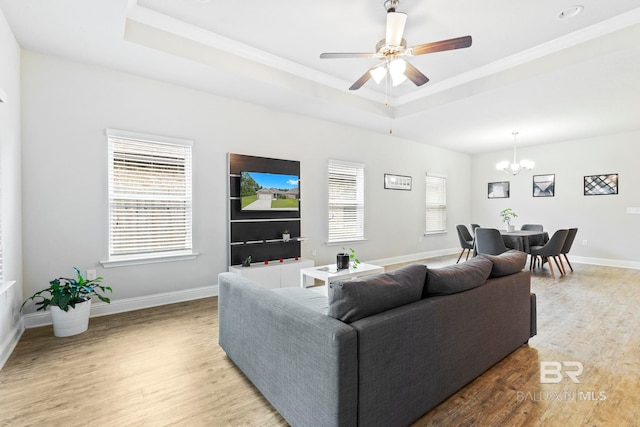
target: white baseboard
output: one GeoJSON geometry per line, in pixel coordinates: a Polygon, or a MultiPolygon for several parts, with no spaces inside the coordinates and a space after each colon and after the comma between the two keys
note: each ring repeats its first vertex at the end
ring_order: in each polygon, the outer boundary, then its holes
{"type": "MultiPolygon", "coordinates": [[[[92,303],[91,312],[91,317],[95,317],[120,313],[187,301],[216,296],[218,295],[218,285],[217,285],[179,291],[118,300],[114,300],[109,304],[100,302],[92,303]]],[[[31,313],[24,315],[24,324],[27,329],[51,324],[51,317],[49,311],[31,313]]]]}
{"type": "Polygon", "coordinates": [[[445,249],[434,251],[425,252],[409,254],[395,257],[385,258],[377,260],[366,261],[366,263],[383,266],[391,265],[401,263],[411,262],[421,260],[427,258],[431,258],[443,256],[447,256],[457,254],[460,252],[460,248],[454,248],[450,249],[445,249]]]}
{"type": "Polygon", "coordinates": [[[640,270],[640,262],[632,261],[609,259],[594,258],[588,257],[583,257],[575,256],[571,255],[569,258],[572,263],[586,264],[602,266],[614,267],[632,269],[640,270]]]}
{"type": "Polygon", "coordinates": [[[25,329],[22,317],[14,326],[14,327],[11,333],[0,346],[0,370],[2,369],[17,345],[25,329]]]}

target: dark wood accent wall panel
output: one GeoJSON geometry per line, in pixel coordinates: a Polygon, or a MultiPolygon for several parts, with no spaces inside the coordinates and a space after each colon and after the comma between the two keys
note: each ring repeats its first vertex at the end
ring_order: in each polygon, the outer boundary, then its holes
{"type": "MultiPolygon", "coordinates": [[[[300,211],[242,211],[240,196],[240,174],[244,171],[293,175],[300,176],[300,162],[288,160],[260,157],[229,153],[229,208],[229,265],[238,265],[248,256],[252,256],[252,262],[276,261],[282,259],[300,257],[301,249],[301,242],[297,240],[301,235],[301,228],[300,211]],[[289,230],[292,239],[287,242],[282,241],[282,235],[285,230],[289,230]]],[[[299,205],[302,205],[302,187],[299,183],[300,199],[299,205]]]]}

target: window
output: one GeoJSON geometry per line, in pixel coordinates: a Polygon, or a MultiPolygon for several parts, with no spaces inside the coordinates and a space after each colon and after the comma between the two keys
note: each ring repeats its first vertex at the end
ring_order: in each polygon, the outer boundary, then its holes
{"type": "Polygon", "coordinates": [[[172,258],[194,258],[192,251],[192,174],[191,167],[192,145],[191,141],[145,135],[130,132],[107,129],[109,166],[108,170],[109,216],[109,262],[126,261],[147,259],[172,258]]]}
{"type": "Polygon", "coordinates": [[[446,232],[446,176],[426,173],[426,229],[425,234],[441,233],[446,232]]]}
{"type": "Polygon", "coordinates": [[[330,160],[328,166],[328,194],[329,198],[328,221],[328,243],[364,240],[364,165],[361,164],[330,160]]]}

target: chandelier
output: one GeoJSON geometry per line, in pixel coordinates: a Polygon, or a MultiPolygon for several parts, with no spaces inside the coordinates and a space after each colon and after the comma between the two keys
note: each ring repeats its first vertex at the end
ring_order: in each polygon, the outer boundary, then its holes
{"type": "Polygon", "coordinates": [[[516,175],[523,171],[527,171],[533,169],[534,165],[534,161],[524,160],[524,159],[517,163],[516,154],[516,137],[518,134],[518,132],[512,132],[514,137],[513,158],[513,164],[506,160],[501,162],[496,165],[496,169],[499,171],[503,171],[515,176],[516,175]]]}

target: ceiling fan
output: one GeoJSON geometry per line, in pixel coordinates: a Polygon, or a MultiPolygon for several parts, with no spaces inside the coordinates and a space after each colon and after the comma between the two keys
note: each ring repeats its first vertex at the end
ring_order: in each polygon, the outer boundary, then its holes
{"type": "Polygon", "coordinates": [[[376,46],[376,53],[322,53],[319,58],[377,58],[383,62],[372,67],[351,86],[348,90],[357,90],[373,77],[378,84],[388,73],[391,77],[392,83],[396,86],[408,79],[418,86],[428,83],[429,79],[413,65],[403,58],[407,57],[469,47],[472,43],[472,36],[466,36],[407,47],[406,41],[403,37],[407,14],[396,11],[399,0],[386,0],[383,5],[387,11],[386,34],[385,39],[379,41],[376,46]]]}

